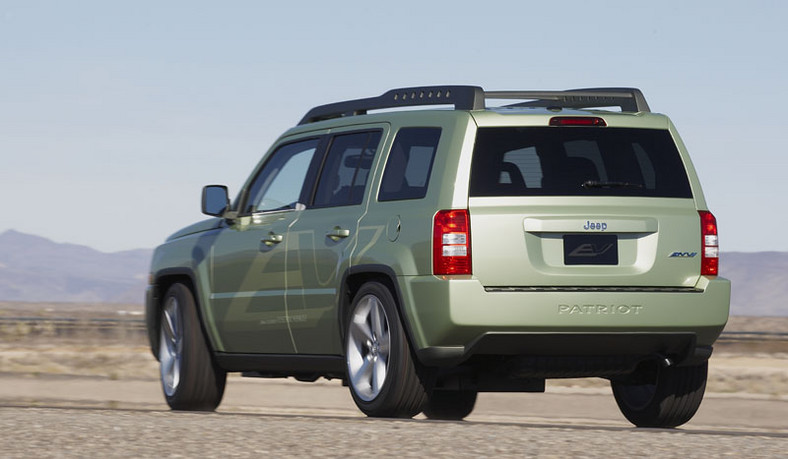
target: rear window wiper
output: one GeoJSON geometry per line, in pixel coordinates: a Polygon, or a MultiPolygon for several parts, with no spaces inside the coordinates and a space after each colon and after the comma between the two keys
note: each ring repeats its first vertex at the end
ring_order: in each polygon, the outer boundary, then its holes
{"type": "Polygon", "coordinates": [[[644,185],[640,184],[627,182],[609,181],[592,181],[590,180],[583,183],[582,186],[584,188],[633,188],[642,189],[644,185]]]}

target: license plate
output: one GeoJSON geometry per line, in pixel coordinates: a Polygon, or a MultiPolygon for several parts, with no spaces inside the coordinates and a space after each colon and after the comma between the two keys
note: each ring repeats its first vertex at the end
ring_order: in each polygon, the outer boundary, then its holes
{"type": "Polygon", "coordinates": [[[618,239],[616,235],[584,234],[576,235],[563,235],[564,255],[564,261],[565,265],[618,265],[618,239]]]}

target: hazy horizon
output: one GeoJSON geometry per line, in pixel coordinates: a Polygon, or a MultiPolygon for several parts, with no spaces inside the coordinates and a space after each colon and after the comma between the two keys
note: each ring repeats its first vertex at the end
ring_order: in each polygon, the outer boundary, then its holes
{"type": "MultiPolygon", "coordinates": [[[[89,245],[65,240],[58,240],[36,234],[24,232],[13,228],[9,228],[4,230],[0,231],[0,237],[10,232],[14,232],[22,235],[42,238],[50,242],[58,244],[78,246],[87,248],[103,254],[117,254],[122,252],[145,251],[151,251],[155,249],[157,245],[146,247],[136,247],[124,249],[107,251],[96,248],[89,245]]],[[[771,253],[788,253],[788,250],[763,250],[747,251],[725,250],[721,250],[721,254],[738,254],[771,253]]],[[[163,244],[164,240],[161,241],[163,244]]]]}

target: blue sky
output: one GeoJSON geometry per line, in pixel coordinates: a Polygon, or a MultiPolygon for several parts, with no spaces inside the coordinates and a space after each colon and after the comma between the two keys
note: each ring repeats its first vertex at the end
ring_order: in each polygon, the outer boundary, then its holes
{"type": "Polygon", "coordinates": [[[787,1],[550,2],[483,2],[465,6],[463,2],[265,2],[137,1],[133,2],[0,0],[0,232],[13,229],[108,251],[153,247],[178,228],[200,219],[200,187],[210,183],[228,184],[234,193],[275,138],[316,104],[376,95],[395,87],[429,84],[476,84],[488,89],[563,89],[594,86],[633,86],[642,88],[653,110],[671,115],[691,153],[710,207],[719,221],[723,251],[787,251],[788,206],[783,197],[788,167],[782,112],[788,101],[787,1]]]}

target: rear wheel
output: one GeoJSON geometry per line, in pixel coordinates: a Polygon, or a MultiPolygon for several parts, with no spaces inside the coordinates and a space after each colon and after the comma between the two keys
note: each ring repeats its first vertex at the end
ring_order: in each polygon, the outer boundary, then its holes
{"type": "Polygon", "coordinates": [[[448,420],[461,420],[471,413],[475,405],[477,398],[477,391],[445,390],[434,390],[430,395],[428,401],[423,410],[424,415],[431,419],[448,420]]]}
{"type": "Polygon", "coordinates": [[[393,296],[385,286],[377,282],[370,282],[363,285],[354,298],[350,314],[346,322],[346,359],[348,382],[353,399],[360,410],[371,417],[411,417],[421,412],[427,397],[419,365],[412,357],[411,350],[401,324],[393,296]]]}
{"type": "Polygon", "coordinates": [[[195,301],[190,289],[182,284],[174,284],[164,297],[160,327],[159,357],[162,388],[168,405],[174,410],[203,411],[212,411],[218,406],[222,398],[226,381],[226,372],[214,365],[203,334],[197,313],[195,301]]]}
{"type": "Polygon", "coordinates": [[[636,383],[617,381],[611,381],[612,389],[617,403],[622,413],[630,422],[639,427],[655,427],[672,428],[688,422],[698,410],[703,398],[707,377],[708,361],[701,365],[682,367],[653,368],[650,377],[636,383]]]}

